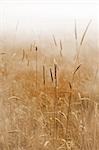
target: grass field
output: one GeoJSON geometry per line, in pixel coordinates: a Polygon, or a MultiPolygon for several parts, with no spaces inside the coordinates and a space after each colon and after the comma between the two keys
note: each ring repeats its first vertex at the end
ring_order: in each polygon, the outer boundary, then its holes
{"type": "Polygon", "coordinates": [[[87,38],[87,32],[90,28],[91,20],[86,27],[79,40],[78,37],[76,22],[75,23],[74,39],[75,47],[74,51],[75,53],[74,57],[70,59],[70,57],[64,55],[64,51],[69,51],[64,47],[64,43],[60,40],[57,41],[55,35],[52,35],[51,47],[50,48],[51,53],[48,53],[42,49],[38,43],[31,43],[30,48],[14,48],[14,50],[9,51],[0,50],[0,150],[99,150],[99,91],[98,54],[94,50],[90,52],[84,51],[84,45],[87,38]],[[53,50],[58,51],[55,54],[53,50]]]}

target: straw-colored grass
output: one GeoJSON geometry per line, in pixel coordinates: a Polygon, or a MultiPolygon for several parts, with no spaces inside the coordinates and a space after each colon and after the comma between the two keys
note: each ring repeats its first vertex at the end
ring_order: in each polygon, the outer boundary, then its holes
{"type": "MultiPolygon", "coordinates": [[[[78,48],[78,40],[77,25],[75,20],[75,30],[76,52],[76,60],[70,60],[68,56],[63,55],[64,48],[62,40],[60,40],[59,44],[54,35],[53,34],[52,46],[56,47],[59,55],[53,53],[53,56],[49,54],[49,55],[38,46],[31,44],[29,49],[24,49],[21,51],[16,50],[14,57],[11,52],[11,54],[1,54],[2,59],[0,61],[0,150],[99,150],[99,90],[99,83],[98,66],[96,62],[91,62],[91,55],[86,56],[86,59],[82,56],[82,60],[80,64],[80,56],[81,54],[78,48]],[[6,59],[2,58],[6,55],[6,59]],[[58,45],[60,50],[58,52],[58,45]]],[[[89,23],[85,30],[80,43],[80,48],[84,43],[84,39],[90,23],[89,23]]]]}

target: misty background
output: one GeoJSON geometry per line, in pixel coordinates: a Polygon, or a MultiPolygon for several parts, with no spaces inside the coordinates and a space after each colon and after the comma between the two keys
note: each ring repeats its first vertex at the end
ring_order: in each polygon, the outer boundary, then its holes
{"type": "MultiPolygon", "coordinates": [[[[36,42],[44,51],[48,51],[51,52],[53,48],[54,50],[53,35],[54,35],[58,44],[60,40],[62,41],[63,49],[63,53],[67,55],[67,54],[74,55],[75,43],[75,34],[74,36],[75,20],[76,20],[77,29],[78,37],[78,43],[80,42],[81,38],[86,27],[89,21],[92,20],[92,21],[88,30],[84,43],[85,51],[86,49],[97,51],[98,49],[98,28],[99,20],[98,11],[99,13],[98,7],[98,3],[94,1],[85,1],[87,2],[81,1],[80,2],[74,1],[76,2],[68,1],[59,1],[61,0],[53,1],[43,1],[45,0],[29,1],[24,0],[22,1],[13,1],[7,0],[9,1],[0,1],[0,51],[8,50],[21,47],[25,48],[29,48],[30,44],[34,42],[36,42]]],[[[57,52],[57,49],[53,51],[57,52]]]]}

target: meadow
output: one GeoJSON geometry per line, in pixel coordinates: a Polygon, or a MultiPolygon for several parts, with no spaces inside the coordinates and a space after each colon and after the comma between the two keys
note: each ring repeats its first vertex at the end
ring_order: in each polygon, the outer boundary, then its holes
{"type": "Polygon", "coordinates": [[[64,55],[64,51],[68,50],[64,48],[64,44],[60,38],[59,42],[55,36],[56,35],[52,35],[51,47],[50,48],[51,53],[47,53],[41,48],[40,43],[32,42],[29,48],[14,48],[14,50],[9,50],[7,51],[0,49],[0,150],[99,150],[99,83],[99,75],[98,52],[96,53],[93,49],[93,53],[88,51],[89,52],[84,53],[84,45],[87,38],[88,31],[90,28],[91,22],[90,20],[88,24],[84,29],[80,39],[78,39],[78,35],[76,21],[75,24],[74,36],[75,46],[75,53],[74,57],[70,59],[70,57],[64,55]],[[54,54],[53,50],[58,51],[54,54]]]}

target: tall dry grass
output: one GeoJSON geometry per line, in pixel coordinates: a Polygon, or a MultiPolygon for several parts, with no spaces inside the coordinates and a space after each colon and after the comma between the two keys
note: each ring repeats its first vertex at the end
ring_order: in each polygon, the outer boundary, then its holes
{"type": "MultiPolygon", "coordinates": [[[[75,25],[76,57],[75,61],[67,59],[69,58],[63,55],[64,45],[62,41],[57,42],[54,34],[53,37],[54,44],[57,50],[59,46],[59,51],[60,55],[46,55],[44,51],[40,49],[38,45],[36,46],[32,44],[30,45],[30,49],[23,49],[22,52],[16,50],[16,55],[6,54],[7,59],[3,59],[3,55],[0,64],[0,129],[0,150],[99,150],[99,108],[98,104],[99,95],[98,91],[99,85],[98,65],[94,62],[90,61],[91,56],[87,56],[85,60],[80,63],[80,49],[78,49],[78,40],[77,25],[75,20],[75,25]],[[45,55],[46,57],[46,61],[44,61],[45,55]],[[96,69],[93,67],[97,65],[96,69]]],[[[89,22],[84,32],[80,44],[80,48],[83,43],[88,29],[91,22],[89,22]]]]}

